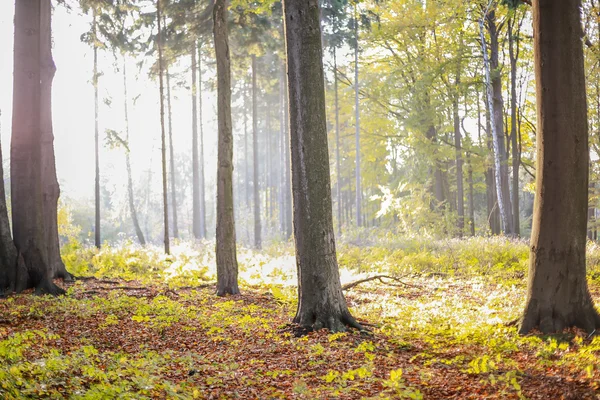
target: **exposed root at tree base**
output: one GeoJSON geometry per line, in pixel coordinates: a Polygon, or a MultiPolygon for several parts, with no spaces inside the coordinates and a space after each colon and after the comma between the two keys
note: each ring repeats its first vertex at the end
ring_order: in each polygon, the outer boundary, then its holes
{"type": "Polygon", "coordinates": [[[600,328],[600,316],[591,303],[583,306],[577,311],[566,315],[560,315],[557,311],[550,308],[546,309],[527,309],[519,322],[519,334],[524,335],[529,333],[534,329],[538,329],[544,334],[561,333],[564,329],[573,327],[583,329],[589,334],[600,328]]]}
{"type": "Polygon", "coordinates": [[[355,329],[364,334],[372,335],[372,332],[356,321],[357,320],[348,313],[347,314],[339,316],[330,315],[316,316],[308,320],[297,315],[294,319],[291,325],[295,326],[294,333],[295,336],[301,336],[313,331],[317,331],[322,329],[326,329],[333,333],[342,332],[346,332],[348,328],[355,329]]]}

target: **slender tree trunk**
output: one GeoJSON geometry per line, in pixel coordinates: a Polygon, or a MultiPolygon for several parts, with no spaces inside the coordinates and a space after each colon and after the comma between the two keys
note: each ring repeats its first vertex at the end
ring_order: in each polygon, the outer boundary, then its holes
{"type": "Polygon", "coordinates": [[[43,207],[49,267],[53,278],[58,278],[72,280],[71,276],[67,271],[61,256],[58,230],[57,215],[58,200],[60,195],[60,188],[57,180],[54,149],[54,138],[52,120],[52,85],[56,70],[52,52],[51,19],[52,11],[50,2],[42,1],[40,12],[41,17],[40,28],[41,41],[40,45],[41,79],[41,102],[40,115],[42,148],[41,146],[42,166],[43,201],[43,207]]]}
{"type": "Polygon", "coordinates": [[[288,66],[292,157],[292,180],[294,207],[294,224],[299,296],[298,307],[294,322],[307,329],[327,328],[331,331],[343,331],[348,326],[362,328],[351,315],[342,292],[336,255],[331,203],[329,160],[327,136],[324,80],[318,0],[299,1],[295,0],[284,0],[284,9],[288,66]]]}
{"type": "Polygon", "coordinates": [[[467,159],[468,171],[468,200],[469,220],[469,224],[470,232],[471,236],[475,236],[475,227],[474,196],[473,169],[471,162],[470,153],[468,150],[466,155],[467,159]]]}
{"type": "Polygon", "coordinates": [[[245,191],[246,207],[249,211],[251,205],[250,186],[250,178],[249,165],[248,161],[250,156],[249,152],[248,139],[249,132],[248,129],[248,102],[249,104],[248,96],[248,83],[249,82],[245,81],[244,88],[244,165],[245,187],[245,191]]]}
{"type": "Polygon", "coordinates": [[[175,239],[179,238],[178,221],[177,208],[178,210],[177,199],[177,191],[175,163],[173,139],[172,118],[171,95],[170,75],[168,66],[165,66],[167,97],[168,123],[169,148],[170,156],[169,158],[170,162],[170,179],[171,199],[171,203],[173,222],[173,235],[175,239]]]}
{"type": "Polygon", "coordinates": [[[260,249],[262,245],[261,234],[260,198],[259,188],[258,141],[258,112],[257,95],[256,56],[252,54],[252,108],[253,148],[253,171],[254,217],[254,244],[255,248],[260,249]]]}
{"type": "Polygon", "coordinates": [[[162,178],[163,194],[163,212],[164,234],[164,246],[166,255],[170,253],[168,206],[167,169],[167,163],[166,148],[167,148],[165,127],[164,92],[164,80],[163,76],[164,72],[164,67],[162,35],[162,28],[161,23],[162,19],[161,12],[161,0],[157,0],[157,19],[158,27],[157,42],[159,62],[159,80],[160,102],[161,143],[162,178]]]}
{"type": "Polygon", "coordinates": [[[341,191],[341,184],[340,139],[339,114],[339,95],[338,82],[337,59],[337,52],[335,46],[333,49],[334,73],[334,97],[335,119],[335,135],[336,147],[335,151],[336,163],[336,188],[337,210],[338,219],[337,224],[337,231],[338,237],[341,237],[342,227],[342,214],[341,191]]]}
{"type": "Polygon", "coordinates": [[[543,1],[533,0],[534,49],[538,129],[537,143],[536,193],[533,219],[527,300],[519,333],[525,334],[537,327],[544,333],[559,332],[568,327],[580,327],[591,333],[600,327],[600,317],[595,309],[586,283],[586,222],[588,203],[589,156],[586,93],[580,12],[581,0],[543,1]]]}
{"type": "Polygon", "coordinates": [[[201,232],[200,215],[200,179],[199,175],[200,171],[198,149],[198,132],[197,85],[197,75],[196,44],[194,40],[192,44],[191,52],[192,94],[192,156],[193,202],[193,233],[195,239],[201,239],[203,236],[201,232]]]}
{"type": "MultiPolygon", "coordinates": [[[[17,252],[11,234],[11,229],[9,221],[4,182],[6,181],[4,176],[2,150],[0,144],[0,176],[4,179],[0,185],[0,295],[7,293],[13,292],[15,288],[17,272],[17,252]]],[[[1,137],[1,128],[0,135],[1,137]]]]}
{"type": "Polygon", "coordinates": [[[94,105],[95,121],[95,229],[95,244],[97,248],[101,248],[101,224],[100,201],[100,174],[99,151],[99,111],[98,64],[98,48],[96,39],[97,33],[97,17],[95,9],[93,11],[93,28],[92,28],[94,40],[93,49],[93,75],[94,97],[95,107],[94,105]]]}
{"type": "Polygon", "coordinates": [[[280,131],[278,141],[279,146],[278,151],[280,155],[278,173],[278,188],[279,186],[278,195],[278,205],[280,226],[279,229],[282,235],[285,235],[286,226],[285,213],[285,159],[286,155],[285,148],[285,139],[286,135],[285,122],[285,107],[284,100],[286,93],[285,67],[283,63],[280,70],[281,70],[279,81],[279,97],[280,111],[279,109],[280,131]]]}
{"type": "Polygon", "coordinates": [[[516,89],[518,50],[515,52],[514,17],[512,17],[509,26],[509,53],[511,68],[511,133],[512,159],[512,202],[513,230],[515,235],[519,237],[520,233],[519,186],[519,177],[520,157],[517,137],[518,133],[517,126],[517,87],[516,89]]]}
{"type": "Polygon", "coordinates": [[[482,45],[487,92],[490,111],[494,153],[495,175],[496,190],[497,194],[499,211],[502,222],[502,227],[505,234],[513,234],[513,222],[508,180],[508,162],[504,140],[503,115],[502,108],[503,104],[502,97],[502,84],[500,75],[498,73],[498,53],[499,49],[498,40],[498,31],[495,18],[495,11],[490,9],[485,17],[488,23],[487,25],[490,36],[490,46],[491,54],[488,60],[487,44],[485,40],[483,19],[480,20],[480,37],[482,45]],[[492,78],[492,71],[495,73],[492,78]]]}
{"type": "Polygon", "coordinates": [[[359,66],[358,62],[359,58],[359,47],[357,2],[354,2],[354,15],[355,19],[354,28],[355,43],[354,50],[354,62],[355,82],[354,86],[355,98],[355,156],[356,200],[356,226],[362,226],[362,199],[361,176],[360,151],[360,120],[359,97],[359,66]]]}
{"type": "Polygon", "coordinates": [[[38,293],[60,294],[65,292],[52,282],[54,272],[48,257],[48,249],[46,219],[44,215],[44,184],[42,151],[44,136],[43,129],[49,129],[43,126],[42,116],[48,122],[48,115],[42,115],[49,112],[49,104],[43,105],[42,100],[47,101],[53,72],[47,68],[42,67],[43,53],[49,54],[46,46],[50,43],[50,18],[47,14],[50,10],[39,0],[21,0],[15,4],[14,67],[13,115],[11,145],[11,195],[14,241],[18,254],[18,258],[15,288],[17,293],[29,287],[35,287],[38,293]],[[45,81],[43,90],[41,80],[45,81]]]}
{"type": "Polygon", "coordinates": [[[206,209],[205,172],[204,168],[205,164],[204,155],[204,135],[203,112],[202,94],[203,90],[202,81],[203,77],[202,72],[202,44],[199,40],[197,48],[198,52],[198,98],[199,122],[200,146],[199,153],[200,183],[199,187],[200,191],[200,233],[202,238],[206,238],[207,234],[206,213],[206,209]]]}
{"type": "Polygon", "coordinates": [[[126,60],[124,55],[123,57],[123,77],[124,99],[124,109],[125,129],[126,137],[125,139],[128,147],[125,149],[127,177],[128,203],[135,231],[139,241],[142,246],[145,246],[146,242],[138,218],[134,200],[134,195],[132,173],[130,155],[131,148],[130,147],[128,100],[127,72],[126,67],[126,60]]]}
{"type": "MultiPolygon", "coordinates": [[[[284,135],[285,139],[284,144],[285,157],[284,172],[284,192],[285,214],[285,238],[288,239],[292,238],[293,228],[292,216],[293,212],[292,198],[291,177],[291,153],[290,140],[289,117],[289,91],[288,89],[289,85],[287,75],[284,71],[285,86],[284,89],[284,115],[283,113],[284,121],[284,135]]],[[[286,66],[286,62],[282,65],[285,71],[286,66]]]]}
{"type": "Polygon", "coordinates": [[[459,237],[462,237],[464,230],[464,199],[463,176],[463,167],[462,148],[460,126],[459,106],[460,74],[460,70],[461,66],[459,61],[456,72],[455,90],[456,90],[453,101],[454,138],[456,157],[456,168],[457,190],[457,208],[458,220],[457,224],[459,237]]]}
{"type": "Polygon", "coordinates": [[[218,122],[219,130],[218,153],[217,202],[216,251],[217,273],[217,295],[219,296],[239,294],[238,281],[238,267],[236,255],[236,241],[234,217],[233,186],[233,140],[231,114],[231,82],[230,61],[227,24],[227,0],[216,0],[213,12],[215,50],[217,63],[218,105],[218,122]]]}

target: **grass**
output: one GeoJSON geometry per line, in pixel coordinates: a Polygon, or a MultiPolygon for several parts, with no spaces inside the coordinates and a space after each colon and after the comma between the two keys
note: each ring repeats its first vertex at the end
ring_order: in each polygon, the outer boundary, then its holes
{"type": "MultiPolygon", "coordinates": [[[[364,247],[344,243],[338,250],[344,284],[378,272],[402,277],[394,286],[375,281],[362,284],[345,292],[354,316],[373,325],[373,337],[353,332],[331,335],[319,331],[296,339],[287,326],[295,311],[295,261],[291,249],[279,245],[259,253],[241,249],[239,257],[243,296],[224,298],[214,297],[214,262],[211,243],[176,246],[172,257],[165,257],[159,249],[128,246],[98,250],[73,247],[64,252],[66,262],[73,273],[95,277],[70,285],[66,296],[55,298],[21,294],[0,300],[0,395],[4,398],[66,398],[89,399],[122,398],[222,398],[377,399],[384,398],[467,399],[471,398],[590,399],[600,396],[600,339],[572,329],[556,336],[518,336],[514,327],[504,324],[517,318],[523,307],[528,250],[527,243],[499,238],[437,241],[419,238],[402,239],[384,238],[364,247]]],[[[600,252],[596,245],[588,246],[589,282],[596,301],[599,297],[598,264],[600,252]]]]}

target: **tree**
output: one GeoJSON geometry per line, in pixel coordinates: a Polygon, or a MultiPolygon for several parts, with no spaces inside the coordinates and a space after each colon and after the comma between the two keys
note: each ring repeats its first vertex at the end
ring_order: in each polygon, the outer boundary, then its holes
{"type": "Polygon", "coordinates": [[[289,97],[292,171],[293,211],[299,298],[297,311],[294,322],[307,329],[327,328],[331,331],[343,331],[348,326],[363,329],[350,314],[342,292],[336,255],[333,225],[325,107],[324,75],[322,61],[321,33],[319,16],[320,12],[317,0],[298,1],[294,0],[284,0],[284,9],[289,97]]]}
{"type": "Polygon", "coordinates": [[[95,134],[94,138],[95,142],[95,227],[95,244],[97,248],[101,248],[101,222],[100,199],[100,173],[99,150],[99,104],[98,81],[99,77],[98,70],[98,49],[97,26],[97,12],[95,8],[93,10],[92,34],[93,46],[93,76],[94,96],[95,134]]]}
{"type": "MultiPolygon", "coordinates": [[[[51,160],[49,155],[43,156],[41,151],[49,149],[41,144],[51,136],[43,133],[42,113],[49,112],[49,104],[42,103],[49,101],[48,89],[53,75],[54,62],[49,63],[47,57],[50,53],[47,47],[51,43],[50,6],[39,0],[16,1],[15,10],[13,120],[11,143],[11,193],[14,242],[18,253],[15,278],[15,290],[19,292],[29,287],[35,287],[38,293],[60,294],[65,292],[52,282],[54,271],[49,259],[47,218],[44,217],[44,188],[43,161],[51,160]]],[[[50,120],[44,115],[44,122],[50,120]]]]}
{"type": "Polygon", "coordinates": [[[167,192],[168,194],[167,183],[166,139],[165,124],[164,89],[164,81],[163,77],[164,73],[163,45],[162,40],[162,28],[161,24],[162,20],[161,5],[161,0],[157,0],[156,5],[156,15],[158,27],[158,31],[156,40],[158,51],[158,57],[160,104],[161,143],[162,178],[163,194],[164,245],[166,255],[170,253],[169,226],[167,192]]]}
{"type": "MultiPolygon", "coordinates": [[[[16,282],[17,262],[17,252],[12,237],[8,214],[8,208],[6,202],[6,197],[4,183],[4,178],[0,187],[0,296],[6,292],[10,292],[14,291],[16,282]]],[[[0,144],[0,175],[3,179],[4,177],[2,150],[0,144]]],[[[0,135],[1,137],[1,128],[0,135]]]]}
{"type": "Polygon", "coordinates": [[[536,89],[538,120],[537,145],[536,193],[532,232],[527,301],[520,327],[520,333],[525,334],[537,327],[544,333],[558,332],[567,327],[577,326],[591,332],[600,327],[600,317],[595,309],[586,283],[586,224],[587,220],[589,159],[586,93],[580,17],[580,0],[559,0],[549,1],[533,0],[533,15],[536,89]]]}
{"type": "Polygon", "coordinates": [[[216,0],[213,9],[214,41],[217,64],[218,145],[217,194],[216,256],[217,270],[217,296],[240,294],[237,282],[238,268],[236,252],[236,240],[234,214],[233,187],[233,139],[231,113],[231,77],[229,47],[227,23],[227,0],[216,0]]]}
{"type": "Polygon", "coordinates": [[[252,73],[252,128],[253,158],[253,185],[254,207],[254,244],[255,248],[260,249],[262,245],[261,236],[260,200],[259,187],[258,149],[258,115],[257,92],[257,86],[256,55],[253,54],[251,67],[252,73]]]}

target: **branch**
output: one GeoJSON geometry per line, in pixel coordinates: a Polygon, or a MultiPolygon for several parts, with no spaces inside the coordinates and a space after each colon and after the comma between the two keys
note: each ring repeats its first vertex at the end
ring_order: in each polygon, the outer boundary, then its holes
{"type": "Polygon", "coordinates": [[[382,284],[392,285],[391,283],[383,281],[383,278],[395,281],[405,286],[419,288],[420,286],[409,284],[402,281],[398,278],[386,275],[377,275],[358,280],[347,284],[342,286],[342,290],[348,290],[360,284],[371,281],[375,280],[379,280],[382,284]]]}

